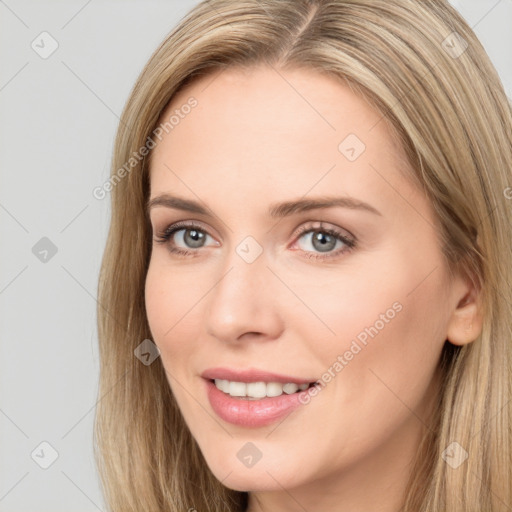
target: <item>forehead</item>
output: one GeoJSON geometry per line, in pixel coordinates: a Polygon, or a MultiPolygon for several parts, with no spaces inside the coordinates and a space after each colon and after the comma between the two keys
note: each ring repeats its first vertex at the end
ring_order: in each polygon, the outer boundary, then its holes
{"type": "Polygon", "coordinates": [[[405,165],[404,153],[392,136],[386,119],[363,98],[355,94],[346,84],[335,78],[308,69],[280,70],[262,66],[245,69],[229,68],[197,79],[178,92],[162,114],[160,122],[173,121],[153,151],[151,163],[151,183],[152,195],[172,189],[186,190],[187,179],[203,193],[218,190],[221,179],[225,195],[245,191],[268,197],[285,187],[290,196],[302,196],[314,187],[318,193],[332,192],[333,187],[344,193],[358,193],[377,177],[375,168],[385,173],[396,172],[405,165]],[[186,107],[192,99],[196,102],[193,108],[186,107]]]}

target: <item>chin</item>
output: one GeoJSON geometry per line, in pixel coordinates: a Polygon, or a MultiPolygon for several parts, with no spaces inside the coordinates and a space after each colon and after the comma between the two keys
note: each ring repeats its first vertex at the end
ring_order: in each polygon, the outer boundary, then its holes
{"type": "Polygon", "coordinates": [[[279,491],[284,488],[292,488],[300,485],[304,483],[304,475],[300,475],[287,473],[287,469],[282,467],[278,464],[271,462],[264,463],[263,460],[258,461],[253,467],[244,467],[243,463],[236,459],[233,464],[226,464],[225,459],[219,464],[208,465],[210,469],[216,478],[226,487],[233,490],[242,492],[267,491],[279,491]]]}
{"type": "Polygon", "coordinates": [[[284,487],[288,488],[288,485],[284,484],[280,485],[266,473],[262,474],[252,474],[241,475],[232,473],[226,478],[222,479],[215,475],[224,486],[232,490],[243,492],[270,491],[279,491],[284,487]]]}

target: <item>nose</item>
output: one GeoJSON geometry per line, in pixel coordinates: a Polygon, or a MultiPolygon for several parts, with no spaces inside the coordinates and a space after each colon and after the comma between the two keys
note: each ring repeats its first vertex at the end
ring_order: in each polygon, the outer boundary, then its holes
{"type": "Polygon", "coordinates": [[[280,294],[278,288],[282,284],[269,269],[263,252],[255,261],[249,263],[245,261],[233,250],[226,264],[208,295],[208,305],[206,313],[206,328],[209,335],[226,343],[237,344],[244,340],[255,339],[260,341],[277,339],[283,330],[282,303],[279,299],[280,294]]]}

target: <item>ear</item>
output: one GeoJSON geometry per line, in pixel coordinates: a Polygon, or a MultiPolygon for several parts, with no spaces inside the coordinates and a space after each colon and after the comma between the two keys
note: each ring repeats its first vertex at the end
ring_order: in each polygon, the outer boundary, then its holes
{"type": "Polygon", "coordinates": [[[447,331],[447,340],[455,345],[462,346],[470,343],[476,339],[481,333],[483,324],[481,298],[480,290],[468,279],[457,278],[459,285],[454,287],[459,294],[454,298],[458,302],[449,320],[447,331]]]}

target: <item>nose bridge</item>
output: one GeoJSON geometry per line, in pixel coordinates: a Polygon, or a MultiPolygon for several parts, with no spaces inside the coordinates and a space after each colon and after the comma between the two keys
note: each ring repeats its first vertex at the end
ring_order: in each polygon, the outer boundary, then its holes
{"type": "Polygon", "coordinates": [[[276,307],[273,290],[275,284],[272,279],[272,274],[267,267],[267,261],[263,247],[252,237],[246,237],[237,245],[233,247],[225,257],[219,277],[215,282],[210,298],[207,319],[207,328],[211,335],[223,340],[235,340],[246,332],[259,333],[274,336],[279,328],[279,312],[276,307]]]}
{"type": "Polygon", "coordinates": [[[233,308],[238,304],[246,310],[256,312],[261,306],[260,302],[269,286],[263,286],[265,281],[269,284],[268,279],[269,271],[266,265],[266,259],[263,252],[263,248],[255,239],[249,240],[244,240],[231,249],[224,262],[222,276],[214,288],[215,303],[220,307],[233,308]]]}

